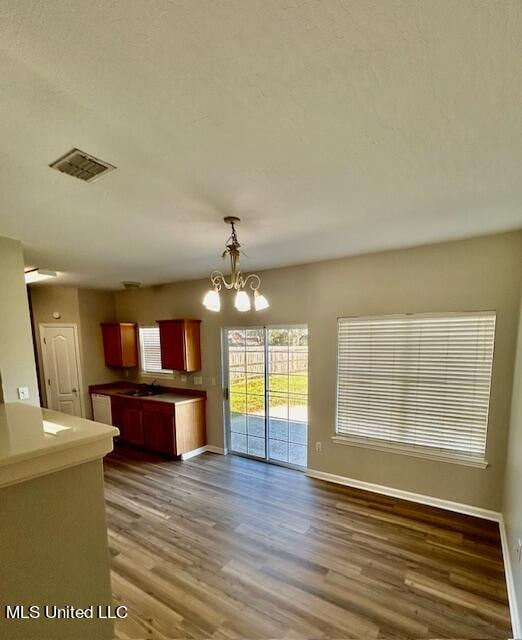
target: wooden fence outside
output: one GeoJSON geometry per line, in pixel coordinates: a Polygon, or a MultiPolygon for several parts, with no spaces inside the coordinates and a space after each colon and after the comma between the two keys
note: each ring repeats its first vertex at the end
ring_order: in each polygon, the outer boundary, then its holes
{"type": "MultiPolygon", "coordinates": [[[[279,374],[290,373],[307,373],[308,365],[308,347],[292,347],[291,351],[287,347],[283,346],[281,347],[270,347],[268,352],[269,360],[269,373],[275,373],[279,374]]],[[[228,355],[230,368],[234,373],[239,374],[245,371],[263,373],[265,355],[263,350],[251,350],[245,351],[244,347],[229,347],[229,351],[228,355]]]]}

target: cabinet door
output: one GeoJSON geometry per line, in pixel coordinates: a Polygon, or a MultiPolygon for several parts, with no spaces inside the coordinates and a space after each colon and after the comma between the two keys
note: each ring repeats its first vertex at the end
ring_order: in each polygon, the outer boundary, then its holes
{"type": "Polygon", "coordinates": [[[143,411],[143,427],[145,444],[146,448],[156,452],[163,453],[169,455],[176,455],[174,440],[174,427],[173,416],[165,413],[143,411]]]}
{"type": "Polygon", "coordinates": [[[124,438],[129,444],[144,445],[144,437],[142,415],[141,409],[128,407],[126,405],[123,410],[123,420],[124,438]]]}
{"type": "Polygon", "coordinates": [[[121,337],[119,324],[107,324],[102,326],[102,331],[105,361],[106,366],[111,366],[122,367],[121,337]]]}
{"type": "Polygon", "coordinates": [[[201,359],[200,336],[200,320],[187,320],[184,322],[185,366],[185,370],[189,372],[201,370],[201,359]]]}
{"type": "Polygon", "coordinates": [[[180,371],[185,370],[185,358],[184,325],[183,321],[174,321],[170,322],[160,322],[160,343],[162,368],[180,371]]]}
{"type": "Polygon", "coordinates": [[[121,366],[125,368],[138,366],[138,332],[137,325],[126,323],[120,325],[120,336],[121,344],[120,342],[121,356],[121,366]]]}

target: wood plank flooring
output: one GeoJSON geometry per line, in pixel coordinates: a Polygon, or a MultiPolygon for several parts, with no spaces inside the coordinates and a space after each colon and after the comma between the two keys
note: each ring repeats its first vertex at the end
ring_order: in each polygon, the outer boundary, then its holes
{"type": "Polygon", "coordinates": [[[281,638],[510,638],[511,631],[498,529],[494,523],[307,478],[303,473],[237,457],[206,454],[185,462],[172,462],[121,448],[106,458],[105,471],[109,542],[112,561],[113,590],[116,601],[129,607],[130,617],[116,624],[118,639],[212,638],[218,640],[281,638]]]}

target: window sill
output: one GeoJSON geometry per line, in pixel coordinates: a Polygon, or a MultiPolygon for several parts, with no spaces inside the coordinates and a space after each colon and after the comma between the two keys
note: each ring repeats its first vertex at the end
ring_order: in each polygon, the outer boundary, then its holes
{"type": "Polygon", "coordinates": [[[445,462],[484,469],[488,467],[489,463],[484,460],[450,454],[428,451],[424,451],[420,449],[407,447],[391,443],[382,444],[365,439],[361,439],[354,437],[336,435],[332,437],[332,441],[337,444],[366,448],[389,453],[394,453],[432,460],[445,462]]]}

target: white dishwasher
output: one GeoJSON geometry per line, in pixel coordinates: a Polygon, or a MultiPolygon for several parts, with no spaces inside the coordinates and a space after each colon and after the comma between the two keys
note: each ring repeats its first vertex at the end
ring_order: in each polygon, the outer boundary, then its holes
{"type": "Polygon", "coordinates": [[[97,422],[103,423],[108,425],[112,425],[111,398],[107,395],[92,393],[91,397],[93,413],[93,420],[97,422]]]}

